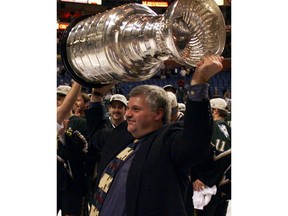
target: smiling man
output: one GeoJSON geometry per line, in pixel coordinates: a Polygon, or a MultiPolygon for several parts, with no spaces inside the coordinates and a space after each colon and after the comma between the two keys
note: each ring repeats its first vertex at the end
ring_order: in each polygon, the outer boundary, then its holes
{"type": "Polygon", "coordinates": [[[189,168],[205,160],[209,155],[209,148],[212,132],[213,123],[208,95],[208,80],[221,70],[223,58],[217,55],[207,55],[198,64],[188,88],[188,95],[186,111],[183,122],[181,121],[170,123],[171,106],[167,94],[162,87],[151,85],[141,85],[134,88],[130,93],[126,114],[125,126],[112,129],[105,129],[105,121],[103,115],[105,109],[102,103],[104,94],[109,92],[109,85],[93,90],[91,98],[96,105],[85,111],[86,115],[88,131],[90,135],[90,147],[87,153],[98,161],[97,175],[91,200],[90,216],[110,216],[114,215],[121,216],[145,216],[149,215],[170,216],[187,216],[185,205],[185,199],[188,183],[189,168]]]}
{"type": "Polygon", "coordinates": [[[125,121],[125,114],[128,102],[125,96],[121,94],[115,94],[111,96],[108,107],[109,116],[109,120],[111,121],[107,121],[107,127],[111,128],[115,128],[116,127],[120,124],[125,121]]]}

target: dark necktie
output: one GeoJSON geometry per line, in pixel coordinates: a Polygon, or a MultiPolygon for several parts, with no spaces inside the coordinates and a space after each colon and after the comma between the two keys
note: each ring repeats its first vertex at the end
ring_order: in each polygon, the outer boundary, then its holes
{"type": "Polygon", "coordinates": [[[98,185],[93,196],[93,198],[90,211],[90,216],[99,216],[100,211],[105,200],[107,194],[112,184],[115,175],[119,169],[135,149],[136,145],[139,141],[137,138],[136,140],[130,144],[113,159],[108,165],[104,171],[101,177],[98,185]]]}

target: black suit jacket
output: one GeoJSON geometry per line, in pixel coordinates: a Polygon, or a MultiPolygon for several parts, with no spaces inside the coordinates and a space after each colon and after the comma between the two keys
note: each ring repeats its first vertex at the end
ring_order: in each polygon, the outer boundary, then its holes
{"type": "MultiPolygon", "coordinates": [[[[188,170],[191,166],[199,163],[205,160],[209,154],[209,145],[212,132],[212,121],[209,101],[195,102],[188,100],[186,110],[184,121],[166,125],[154,132],[146,136],[139,149],[136,153],[128,173],[126,195],[126,206],[127,216],[146,216],[150,215],[165,216],[186,216],[185,204],[184,200],[186,187],[188,182],[188,170]]],[[[105,129],[99,130],[104,126],[105,122],[100,115],[103,113],[103,107],[97,107],[86,110],[86,114],[87,124],[91,142],[90,154],[95,155],[95,159],[99,160],[98,173],[102,173],[109,162],[134,139],[127,130],[127,123],[125,122],[114,129],[105,129]]],[[[99,177],[97,177],[95,184],[99,183],[99,177]]]]}

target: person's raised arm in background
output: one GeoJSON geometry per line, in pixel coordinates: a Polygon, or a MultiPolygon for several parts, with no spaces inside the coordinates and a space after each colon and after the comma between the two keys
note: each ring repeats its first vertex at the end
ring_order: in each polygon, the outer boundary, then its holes
{"type": "MultiPolygon", "coordinates": [[[[78,96],[81,91],[82,87],[82,85],[78,84],[79,83],[73,81],[72,84],[72,86],[70,90],[64,98],[62,102],[63,103],[58,104],[58,98],[57,100],[57,133],[59,129],[63,128],[63,122],[71,111],[74,104],[78,96]]],[[[58,97],[58,93],[57,96],[58,97]]]]}

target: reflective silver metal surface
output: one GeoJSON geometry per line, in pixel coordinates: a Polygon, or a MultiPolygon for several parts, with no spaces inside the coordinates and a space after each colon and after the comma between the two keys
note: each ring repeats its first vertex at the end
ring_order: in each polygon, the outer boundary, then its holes
{"type": "Polygon", "coordinates": [[[211,53],[216,54],[221,54],[224,50],[226,35],[225,24],[223,16],[217,4],[212,0],[179,0],[172,3],[163,15],[158,15],[150,8],[141,4],[134,3],[126,4],[87,18],[80,21],[67,29],[63,47],[65,55],[62,55],[66,69],[76,77],[78,81],[88,84],[105,84],[123,81],[142,81],[150,78],[159,71],[165,60],[171,58],[182,65],[193,66],[200,60],[203,55],[211,53]]]}

